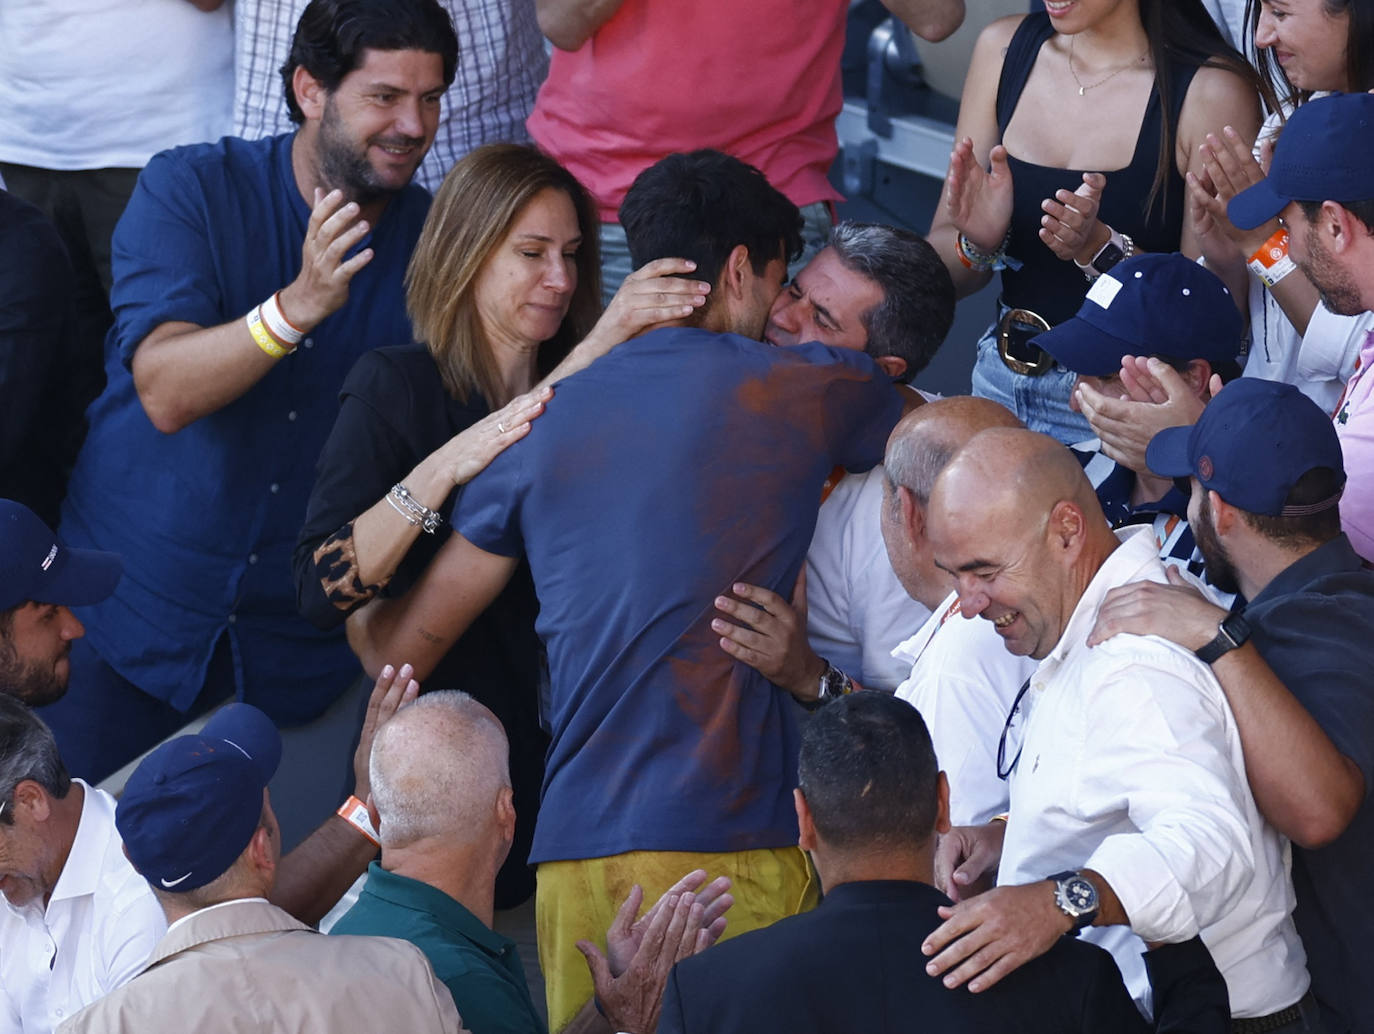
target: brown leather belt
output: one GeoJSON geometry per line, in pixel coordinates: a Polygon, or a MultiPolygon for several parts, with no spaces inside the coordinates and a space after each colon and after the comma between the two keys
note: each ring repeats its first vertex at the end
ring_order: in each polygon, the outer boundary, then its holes
{"type": "Polygon", "coordinates": [[[997,329],[997,351],[1004,364],[1015,373],[1030,376],[1040,376],[1054,367],[1054,359],[1042,349],[1028,343],[1031,338],[1050,329],[1050,324],[1042,317],[1033,311],[1022,308],[1010,308],[1000,319],[997,329]]]}

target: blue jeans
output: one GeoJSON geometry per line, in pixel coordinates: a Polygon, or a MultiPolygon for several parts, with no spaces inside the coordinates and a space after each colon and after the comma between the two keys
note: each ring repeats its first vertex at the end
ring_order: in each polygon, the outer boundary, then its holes
{"type": "MultiPolygon", "coordinates": [[[[1096,438],[1085,417],[1069,408],[1069,401],[1076,375],[1056,365],[1038,377],[1015,373],[1002,361],[997,349],[997,326],[995,322],[979,341],[977,357],[972,376],[972,394],[999,402],[1014,413],[1031,430],[1047,434],[1068,445],[1096,438]]],[[[999,319],[1008,309],[1004,306],[999,306],[999,319]]]]}
{"type": "MultiPolygon", "coordinates": [[[[625,278],[633,270],[623,228],[618,222],[601,223],[601,262],[603,305],[608,305],[625,278]]],[[[826,243],[832,224],[830,209],[826,203],[818,202],[802,207],[803,225],[802,231],[803,253],[789,268],[789,275],[795,275],[826,243]]]]}

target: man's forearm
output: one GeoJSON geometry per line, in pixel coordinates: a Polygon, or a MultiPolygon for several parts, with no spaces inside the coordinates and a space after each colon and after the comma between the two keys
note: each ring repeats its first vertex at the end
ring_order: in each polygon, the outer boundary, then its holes
{"type": "Polygon", "coordinates": [[[333,814],[279,863],[272,901],[302,922],[313,925],[319,922],[342,897],[377,855],[378,848],[349,822],[333,814]]]}
{"type": "Polygon", "coordinates": [[[241,398],[278,363],[286,360],[272,357],[258,347],[243,317],[221,325],[208,328],[185,322],[169,322],[159,325],[137,346],[132,363],[134,383],[144,409],[154,426],[165,433],[173,433],[241,398]]]}
{"type": "Polygon", "coordinates": [[[408,593],[398,599],[375,599],[350,615],[347,624],[348,641],[368,675],[375,678],[385,663],[412,664],[415,678],[423,682],[457,639],[499,594],[514,573],[518,560],[484,552],[455,531],[408,593]]]}
{"type": "Polygon", "coordinates": [[[1251,643],[1224,655],[1212,666],[1235,716],[1244,754],[1248,780],[1261,813],[1280,832],[1301,846],[1313,848],[1325,845],[1341,834],[1353,819],[1365,796],[1364,778],[1357,764],[1340,752],[1322,728],[1281,681],[1251,643]]]}
{"type": "Polygon", "coordinates": [[[578,49],[598,29],[617,12],[624,0],[536,0],[536,11],[538,23],[543,34],[559,49],[570,51],[578,49]]]}

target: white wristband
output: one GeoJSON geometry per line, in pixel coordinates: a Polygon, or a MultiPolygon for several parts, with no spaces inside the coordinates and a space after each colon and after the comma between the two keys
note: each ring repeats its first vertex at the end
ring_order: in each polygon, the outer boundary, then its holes
{"type": "Polygon", "coordinates": [[[294,327],[286,318],[280,306],[277,291],[260,305],[262,319],[275,338],[295,348],[305,336],[304,332],[294,327]]]}

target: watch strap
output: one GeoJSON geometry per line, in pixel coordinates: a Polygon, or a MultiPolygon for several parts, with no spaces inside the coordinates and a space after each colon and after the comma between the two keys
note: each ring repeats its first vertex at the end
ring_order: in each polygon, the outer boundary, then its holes
{"type": "Polygon", "coordinates": [[[1239,612],[1229,614],[1219,623],[1217,635],[1207,644],[1195,651],[1195,655],[1206,664],[1212,664],[1225,654],[1241,646],[1249,639],[1251,632],[1250,626],[1239,612]]]}

